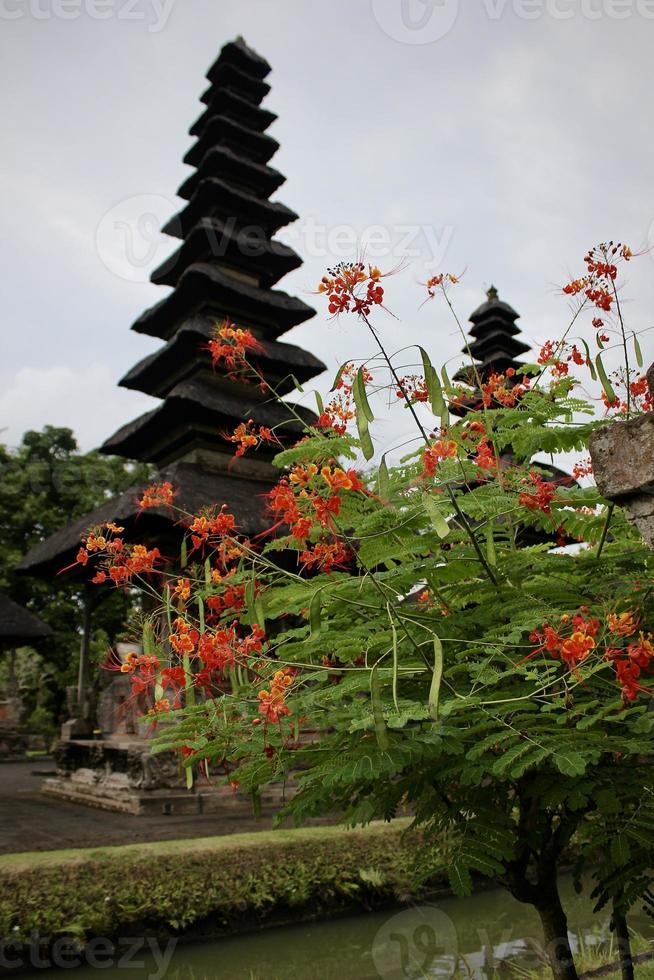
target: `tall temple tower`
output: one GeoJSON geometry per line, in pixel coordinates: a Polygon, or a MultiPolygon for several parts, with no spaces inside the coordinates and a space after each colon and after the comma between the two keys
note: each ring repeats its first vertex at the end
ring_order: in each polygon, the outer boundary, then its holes
{"type": "MultiPolygon", "coordinates": [[[[167,477],[181,489],[214,473],[213,502],[219,501],[225,479],[271,479],[270,468],[258,460],[232,460],[233,448],[225,437],[242,421],[252,418],[256,423],[274,427],[282,440],[285,431],[297,437],[299,424],[290,420],[290,414],[254,385],[245,386],[212,369],[205,345],[223,317],[251,330],[264,347],[256,357],[258,370],[284,394],[293,388],[292,374],[301,382],[322,372],[325,366],[312,355],[277,338],[316,314],[310,306],[272,286],[284,275],[302,264],[295,251],[272,238],[277,231],[298,217],[291,209],[269,198],[286,179],[267,163],[280,146],[266,131],[277,116],[259,105],[271,88],[264,80],[271,70],[269,64],[239,39],[226,45],[206,75],[211,85],[202,97],[207,107],[189,131],[197,138],[184,159],[196,169],[178,191],[187,204],[164,228],[164,232],[183,241],[178,250],[152,274],[152,282],[173,287],[172,293],[141,316],[132,329],[162,339],[166,344],[134,367],[119,383],[163,399],[161,406],[120,429],[102,445],[102,452],[150,462],[167,469],[167,477]]],[[[249,497],[257,488],[249,487],[244,491],[249,497]]]]}
{"type": "MultiPolygon", "coordinates": [[[[206,107],[189,132],[196,138],[184,160],[195,169],[178,191],[187,204],[162,230],[182,244],[152,275],[152,281],[173,291],[136,321],[132,329],[163,341],[163,345],[129,371],[119,384],[161,398],[161,405],[121,428],[100,447],[103,452],[155,464],[159,481],[170,481],[176,489],[176,504],[193,514],[208,506],[227,504],[243,534],[254,535],[268,527],[264,496],[276,479],[272,448],[235,460],[229,436],[240,422],[250,420],[273,429],[280,442],[296,440],[303,426],[290,411],[255,384],[247,384],[212,366],[206,344],[224,318],[252,331],[261,347],[249,357],[263,377],[282,395],[326,369],[315,356],[278,338],[316,313],[309,305],[273,287],[284,275],[302,265],[300,256],[273,236],[298,216],[284,205],[269,199],[286,179],[268,163],[280,145],[266,132],[277,116],[260,105],[269,90],[270,65],[240,38],[225,45],[207,74],[210,86],[201,98],[206,107]]],[[[192,808],[203,803],[178,791],[179,771],[163,757],[152,757],[137,731],[122,724],[112,729],[121,692],[118,678],[102,691],[96,711],[89,696],[89,657],[93,609],[103,590],[86,586],[78,686],[69,691],[71,719],[64,727],[57,779],[48,781],[47,790],[67,798],[133,812],[160,812],[161,806],[192,808]],[[92,729],[100,727],[103,734],[90,741],[92,729]]],[[[138,501],[143,488],[134,486],[33,548],[18,566],[22,573],[48,578],[72,563],[69,578],[81,575],[74,563],[81,535],[90,527],[112,520],[125,527],[125,534],[159,547],[163,554],[178,554],[183,529],[165,508],[139,512],[138,501]]],[[[316,418],[307,410],[296,406],[296,414],[306,422],[316,418]]]]}

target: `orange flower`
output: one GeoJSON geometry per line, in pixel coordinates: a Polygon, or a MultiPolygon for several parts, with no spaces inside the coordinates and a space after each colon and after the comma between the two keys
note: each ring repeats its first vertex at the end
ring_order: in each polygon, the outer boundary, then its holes
{"type": "Polygon", "coordinates": [[[174,494],[173,488],[171,482],[165,482],[160,484],[154,484],[148,487],[144,492],[139,504],[141,509],[160,507],[172,506],[174,494]]]}
{"type": "Polygon", "coordinates": [[[423,474],[430,477],[435,475],[437,465],[443,460],[449,458],[455,458],[457,455],[457,443],[453,440],[448,440],[440,439],[425,449],[422,459],[423,463],[423,474]]]}
{"type": "Polygon", "coordinates": [[[321,470],[321,475],[326,484],[333,490],[350,490],[353,486],[353,482],[343,470],[339,468],[332,469],[328,466],[324,466],[321,470]]]}
{"type": "Polygon", "coordinates": [[[276,671],[269,690],[263,690],[258,693],[259,711],[268,722],[277,723],[284,716],[290,715],[290,711],[285,702],[288,687],[292,684],[292,678],[289,674],[289,669],[276,671]]]}
{"type": "Polygon", "coordinates": [[[626,637],[633,635],[637,627],[637,619],[632,611],[619,614],[615,613],[609,614],[607,618],[607,625],[610,632],[617,636],[626,637]]]}
{"type": "Polygon", "coordinates": [[[190,598],[191,592],[191,581],[187,578],[179,578],[172,594],[181,601],[186,602],[190,598]]]}
{"type": "Polygon", "coordinates": [[[298,487],[306,487],[311,481],[318,471],[318,468],[315,464],[311,463],[306,467],[298,465],[294,466],[291,472],[290,481],[298,487]]]}

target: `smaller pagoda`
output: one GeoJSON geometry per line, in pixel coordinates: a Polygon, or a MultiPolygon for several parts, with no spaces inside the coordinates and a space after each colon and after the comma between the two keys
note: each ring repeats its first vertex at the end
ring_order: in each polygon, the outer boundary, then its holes
{"type": "MultiPolygon", "coordinates": [[[[487,290],[487,300],[468,317],[472,325],[468,332],[472,339],[462,351],[475,362],[464,366],[455,376],[455,380],[476,387],[478,379],[484,381],[494,374],[505,374],[510,367],[518,374],[524,364],[516,358],[530,350],[530,346],[519,339],[520,329],[516,324],[519,314],[507,303],[499,299],[497,290],[493,285],[487,290]]],[[[470,401],[470,408],[477,402],[470,401]]]]}

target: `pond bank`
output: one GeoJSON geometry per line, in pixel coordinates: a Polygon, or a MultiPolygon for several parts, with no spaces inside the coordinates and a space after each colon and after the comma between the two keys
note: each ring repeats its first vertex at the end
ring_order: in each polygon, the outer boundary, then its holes
{"type": "Polygon", "coordinates": [[[51,940],[70,933],[83,938],[133,936],[214,937],[262,927],[345,913],[353,909],[373,909],[421,898],[411,884],[411,867],[414,851],[410,837],[404,833],[409,823],[408,819],[351,831],[333,827],[308,828],[113,847],[5,855],[0,858],[0,935],[28,943],[34,934],[51,940]]]}

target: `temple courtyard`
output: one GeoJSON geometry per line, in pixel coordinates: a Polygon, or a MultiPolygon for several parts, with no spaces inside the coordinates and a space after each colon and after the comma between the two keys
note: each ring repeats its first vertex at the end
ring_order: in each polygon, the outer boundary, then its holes
{"type": "Polygon", "coordinates": [[[272,825],[272,815],[265,812],[257,819],[244,807],[235,807],[233,812],[218,817],[214,814],[139,816],[80,805],[44,795],[40,788],[44,779],[56,773],[54,762],[49,759],[0,764],[0,853],[11,853],[93,847],[197,838],[269,830],[272,825]]]}

